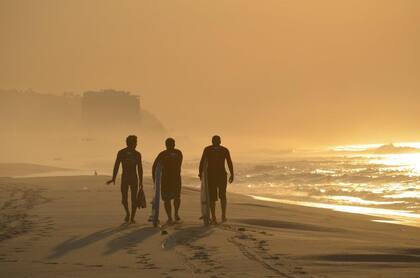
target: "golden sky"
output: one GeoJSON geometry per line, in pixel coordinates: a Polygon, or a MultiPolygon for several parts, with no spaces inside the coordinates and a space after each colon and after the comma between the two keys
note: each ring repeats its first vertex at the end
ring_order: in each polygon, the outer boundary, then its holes
{"type": "Polygon", "coordinates": [[[204,1],[73,0],[69,1],[45,0],[0,0],[0,88],[34,89],[44,93],[76,92],[106,88],[129,90],[142,96],[144,106],[156,113],[174,134],[210,134],[214,132],[232,136],[276,138],[288,144],[299,142],[310,144],[418,140],[420,113],[420,1],[416,0],[281,1],[277,0],[252,1],[244,0],[204,1]]]}

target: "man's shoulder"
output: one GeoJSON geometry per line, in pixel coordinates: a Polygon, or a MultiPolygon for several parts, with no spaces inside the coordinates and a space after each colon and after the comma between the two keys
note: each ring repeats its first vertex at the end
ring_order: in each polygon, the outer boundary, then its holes
{"type": "Polygon", "coordinates": [[[227,147],[223,146],[220,147],[226,152],[229,152],[229,149],[227,147]]]}
{"type": "Polygon", "coordinates": [[[221,152],[229,152],[228,148],[225,147],[221,145],[217,146],[210,145],[206,147],[205,150],[211,150],[221,152]]]}
{"type": "Polygon", "coordinates": [[[165,150],[160,153],[160,155],[165,156],[165,155],[172,156],[175,154],[176,155],[182,155],[182,152],[178,149],[175,149],[171,150],[165,150]]]}
{"type": "Polygon", "coordinates": [[[132,153],[133,151],[136,155],[141,156],[141,153],[139,151],[135,150],[131,150],[127,148],[124,148],[118,151],[118,155],[123,155],[127,153],[132,153]]]}

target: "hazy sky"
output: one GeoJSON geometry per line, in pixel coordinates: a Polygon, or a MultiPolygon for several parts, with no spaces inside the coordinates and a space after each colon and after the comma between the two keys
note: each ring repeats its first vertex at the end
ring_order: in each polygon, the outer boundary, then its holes
{"type": "Polygon", "coordinates": [[[86,90],[108,88],[128,90],[143,96],[143,105],[159,116],[174,134],[209,134],[217,132],[227,136],[238,136],[251,139],[259,137],[285,144],[318,144],[410,140],[419,140],[420,121],[420,1],[416,0],[282,1],[278,0],[170,1],[42,0],[0,0],[0,88],[31,89],[47,93],[59,93],[65,91],[82,92],[86,90]]]}

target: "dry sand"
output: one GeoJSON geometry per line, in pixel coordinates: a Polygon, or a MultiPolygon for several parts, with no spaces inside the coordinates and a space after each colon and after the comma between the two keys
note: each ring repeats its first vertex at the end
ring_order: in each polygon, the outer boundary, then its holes
{"type": "MultiPolygon", "coordinates": [[[[119,186],[104,186],[107,176],[75,176],[71,177],[29,178],[20,179],[0,178],[0,277],[187,277],[192,276],[217,277],[420,277],[420,228],[384,223],[371,222],[374,217],[335,212],[328,210],[257,201],[245,196],[229,194],[229,223],[204,228],[200,220],[199,195],[196,190],[184,187],[182,194],[181,216],[184,222],[165,229],[168,233],[164,235],[146,221],[151,207],[139,211],[136,225],[121,225],[124,216],[120,201],[119,186]]],[[[151,178],[145,178],[146,198],[151,199],[151,178]]]]}

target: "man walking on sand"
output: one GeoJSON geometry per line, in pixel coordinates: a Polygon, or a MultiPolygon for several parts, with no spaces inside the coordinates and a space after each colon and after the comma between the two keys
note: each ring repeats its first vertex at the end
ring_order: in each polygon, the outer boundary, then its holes
{"type": "Polygon", "coordinates": [[[158,164],[160,164],[161,170],[161,197],[164,202],[164,206],[168,217],[167,224],[173,224],[171,200],[173,200],[174,210],[174,218],[176,223],[180,221],[179,213],[179,209],[181,201],[180,197],[181,191],[181,168],[183,157],[183,155],[181,151],[175,148],[175,141],[172,137],[165,140],[166,150],[159,153],[154,162],[152,167],[153,179],[155,182],[155,172],[158,164]]]}
{"type": "Polygon", "coordinates": [[[107,182],[107,184],[113,183],[114,185],[118,173],[120,162],[122,165],[121,190],[122,198],[122,203],[125,210],[126,214],[124,221],[128,223],[135,223],[135,217],[137,206],[137,200],[138,188],[143,189],[143,175],[142,160],[140,152],[136,151],[137,141],[137,137],[134,135],[129,135],[126,139],[127,147],[123,149],[118,152],[113,171],[113,175],[112,179],[107,182]],[[131,216],[128,204],[128,191],[129,187],[131,192],[131,216]]]}
{"type": "Polygon", "coordinates": [[[210,203],[210,207],[212,218],[212,224],[216,224],[217,222],[215,214],[215,203],[220,197],[222,213],[222,222],[227,221],[226,214],[227,200],[226,196],[227,180],[227,173],[225,167],[225,161],[227,162],[230,174],[229,183],[233,183],[234,177],[233,165],[229,150],[225,147],[221,145],[221,137],[216,135],[212,137],[212,145],[206,147],[203,152],[200,163],[199,170],[199,177],[202,178],[204,169],[204,161],[207,161],[207,174],[210,203]]]}

